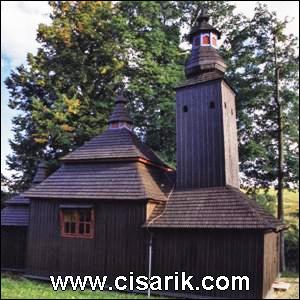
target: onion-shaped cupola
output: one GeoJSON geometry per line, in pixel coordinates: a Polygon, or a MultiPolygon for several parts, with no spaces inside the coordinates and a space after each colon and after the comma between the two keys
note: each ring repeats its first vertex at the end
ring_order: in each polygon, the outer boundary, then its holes
{"type": "Polygon", "coordinates": [[[224,75],[226,69],[226,65],[224,61],[217,51],[217,41],[221,38],[221,33],[215,28],[208,23],[209,19],[206,9],[202,9],[201,13],[197,20],[188,37],[189,40],[192,45],[192,49],[191,54],[185,65],[185,72],[188,79],[196,77],[203,77],[203,75],[207,76],[207,73],[212,73],[215,77],[224,75]]]}
{"type": "Polygon", "coordinates": [[[124,96],[123,94],[120,94],[116,97],[115,102],[115,106],[113,111],[108,121],[109,129],[113,129],[126,128],[130,130],[132,130],[133,124],[132,120],[130,117],[126,108],[127,100],[124,96]]]}

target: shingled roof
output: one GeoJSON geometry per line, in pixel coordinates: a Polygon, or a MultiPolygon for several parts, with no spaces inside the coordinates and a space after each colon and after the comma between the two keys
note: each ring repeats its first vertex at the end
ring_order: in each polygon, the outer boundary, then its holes
{"type": "Polygon", "coordinates": [[[27,198],[22,194],[19,194],[11,198],[6,201],[6,204],[15,205],[20,205],[25,204],[23,205],[29,204],[29,199],[27,198]]]}
{"type": "Polygon", "coordinates": [[[219,187],[184,190],[174,190],[169,200],[166,204],[162,203],[153,211],[153,214],[146,225],[151,228],[203,228],[210,229],[214,228],[231,229],[265,229],[280,230],[286,226],[270,214],[263,210],[257,203],[235,188],[227,186],[228,187],[219,187]]]}
{"type": "Polygon", "coordinates": [[[10,206],[3,208],[1,211],[1,225],[4,226],[28,226],[29,222],[29,208],[26,206],[10,206]]]}
{"type": "Polygon", "coordinates": [[[108,129],[102,134],[92,139],[76,150],[62,158],[61,160],[65,162],[88,161],[94,161],[120,159],[128,158],[129,159],[136,159],[140,158],[160,166],[169,168],[152,150],[139,140],[135,134],[126,128],[121,128],[119,129],[108,129]]]}
{"type": "Polygon", "coordinates": [[[113,111],[109,119],[108,124],[111,125],[112,123],[123,122],[127,123],[132,125],[132,120],[129,115],[125,107],[127,103],[127,99],[121,94],[122,95],[118,95],[115,100],[115,106],[113,111]]]}
{"type": "Polygon", "coordinates": [[[28,226],[29,220],[29,199],[27,198],[22,194],[18,195],[17,195],[6,201],[7,207],[3,208],[1,211],[1,225],[6,226],[28,226]]]}
{"type": "Polygon", "coordinates": [[[164,171],[158,168],[150,166],[140,162],[115,162],[105,163],[101,162],[93,163],[86,163],[66,164],[64,165],[40,184],[29,189],[25,194],[29,198],[54,198],[65,199],[69,198],[74,199],[116,199],[120,200],[125,199],[135,200],[144,199],[152,199],[162,201],[166,199],[164,190],[168,191],[173,184],[172,180],[168,171],[164,171]]]}

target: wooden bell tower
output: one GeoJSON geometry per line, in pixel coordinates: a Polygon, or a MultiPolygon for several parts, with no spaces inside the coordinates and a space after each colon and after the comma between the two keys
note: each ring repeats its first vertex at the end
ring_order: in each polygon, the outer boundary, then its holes
{"type": "Polygon", "coordinates": [[[221,33],[208,23],[209,18],[203,9],[195,26],[189,35],[189,39],[192,44],[191,54],[185,65],[185,72],[187,80],[176,88],[176,111],[177,177],[176,184],[177,188],[198,188],[230,185],[239,188],[238,150],[236,121],[235,98],[235,92],[224,78],[226,66],[222,58],[217,51],[217,41],[220,37],[221,33]]]}

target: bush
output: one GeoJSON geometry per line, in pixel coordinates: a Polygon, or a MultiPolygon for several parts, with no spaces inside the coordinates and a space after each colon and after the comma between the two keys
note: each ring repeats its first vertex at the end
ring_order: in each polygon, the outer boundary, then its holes
{"type": "MultiPolygon", "coordinates": [[[[287,270],[294,272],[299,272],[299,221],[298,223],[299,217],[299,211],[292,211],[294,212],[289,212],[285,219],[285,223],[289,225],[289,229],[285,233],[285,250],[286,264],[287,270]]],[[[277,200],[276,195],[272,195],[265,193],[261,194],[255,194],[253,195],[257,203],[270,213],[276,217],[277,200]]]]}
{"type": "Polygon", "coordinates": [[[291,224],[288,230],[285,234],[285,247],[286,265],[287,269],[294,272],[298,272],[299,270],[299,223],[295,224],[291,224]]]}
{"type": "Polygon", "coordinates": [[[276,197],[277,196],[264,193],[265,194],[256,194],[255,197],[256,202],[260,205],[267,211],[273,215],[277,214],[276,213],[276,197]]]}

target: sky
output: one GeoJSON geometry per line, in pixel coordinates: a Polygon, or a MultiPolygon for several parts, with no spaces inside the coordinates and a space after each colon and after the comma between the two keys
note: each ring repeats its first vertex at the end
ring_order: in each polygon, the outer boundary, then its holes
{"type": "MultiPolygon", "coordinates": [[[[38,47],[36,40],[36,31],[40,23],[50,24],[50,17],[49,19],[50,8],[47,1],[1,1],[1,172],[6,176],[10,177],[12,171],[7,170],[6,158],[11,152],[8,140],[13,138],[12,127],[12,118],[18,113],[8,108],[8,92],[3,82],[9,75],[11,71],[21,64],[26,64],[26,56],[29,52],[35,54],[38,47]]],[[[259,1],[267,4],[271,11],[275,11],[280,19],[287,17],[292,21],[287,28],[287,33],[292,33],[299,37],[299,1],[259,1]]],[[[236,6],[236,11],[243,13],[248,17],[252,17],[254,13],[254,8],[257,1],[232,1],[236,6]]]]}

